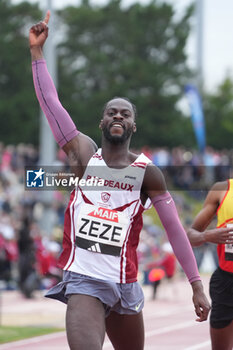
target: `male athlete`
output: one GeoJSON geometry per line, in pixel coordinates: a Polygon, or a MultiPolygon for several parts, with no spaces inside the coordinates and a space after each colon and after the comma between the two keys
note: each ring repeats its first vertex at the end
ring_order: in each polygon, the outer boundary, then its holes
{"type": "Polygon", "coordinates": [[[213,274],[210,281],[210,294],[212,302],[212,307],[210,317],[210,331],[212,346],[212,350],[233,350],[233,179],[215,183],[210,190],[205,200],[203,208],[195,218],[191,228],[187,231],[190,241],[193,246],[199,246],[204,243],[209,242],[217,244],[217,250],[219,261],[219,266],[213,274]],[[206,230],[206,229],[216,214],[217,216],[217,229],[206,230]]]}
{"type": "Polygon", "coordinates": [[[205,296],[190,243],[179,220],[173,199],[167,191],[164,178],[159,169],[144,155],[136,155],[129,151],[130,138],[136,130],[135,118],[136,114],[135,106],[125,98],[114,98],[105,105],[100,127],[102,131],[102,148],[98,150],[95,143],[87,136],[78,131],[66,110],[62,107],[43,58],[42,48],[48,34],[49,11],[44,20],[31,28],[29,38],[32,60],[33,79],[38,100],[48,120],[56,140],[66,153],[71,166],[76,168],[76,176],[86,180],[95,178],[105,186],[94,191],[79,186],[72,192],[69,204],[65,214],[63,249],[58,265],[64,270],[63,281],[49,291],[46,295],[67,303],[66,324],[68,342],[71,350],[98,350],[102,348],[106,331],[115,349],[122,350],[142,350],[144,346],[144,328],[142,312],[144,301],[143,292],[137,281],[137,260],[136,251],[142,226],[142,212],[152,203],[156,209],[167,233],[175,253],[183,268],[193,289],[193,301],[199,322],[206,320],[209,312],[209,303],[205,296]]]}

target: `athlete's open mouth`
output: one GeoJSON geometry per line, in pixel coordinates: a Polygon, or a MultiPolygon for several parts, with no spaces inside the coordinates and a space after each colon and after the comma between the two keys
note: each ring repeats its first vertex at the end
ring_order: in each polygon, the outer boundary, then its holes
{"type": "Polygon", "coordinates": [[[111,125],[111,127],[122,128],[124,129],[124,125],[118,122],[113,122],[111,125]]]}

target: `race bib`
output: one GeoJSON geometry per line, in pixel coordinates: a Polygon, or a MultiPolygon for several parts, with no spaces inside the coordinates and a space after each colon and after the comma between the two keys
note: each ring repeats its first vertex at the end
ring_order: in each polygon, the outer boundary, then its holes
{"type": "Polygon", "coordinates": [[[92,252],[106,254],[116,256],[120,256],[121,251],[127,232],[129,225],[129,219],[124,213],[116,211],[111,209],[94,206],[89,204],[83,203],[81,206],[80,211],[77,222],[76,233],[76,245],[80,248],[85,249],[92,252]]]}
{"type": "MultiPolygon", "coordinates": [[[[233,244],[225,244],[225,260],[229,261],[233,261],[233,244]]],[[[227,227],[232,227],[232,232],[233,230],[233,224],[227,224],[227,227]]]]}

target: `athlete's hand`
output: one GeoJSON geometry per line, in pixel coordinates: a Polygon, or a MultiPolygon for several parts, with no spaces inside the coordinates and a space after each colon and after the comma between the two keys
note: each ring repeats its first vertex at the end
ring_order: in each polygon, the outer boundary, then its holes
{"type": "Polygon", "coordinates": [[[228,243],[229,244],[233,244],[233,228],[227,227],[225,228],[217,228],[209,230],[206,230],[204,233],[204,237],[206,242],[209,242],[217,244],[224,244],[228,243]]]}
{"type": "Polygon", "coordinates": [[[48,24],[50,17],[50,11],[47,11],[46,15],[43,21],[40,22],[32,26],[29,33],[29,42],[30,48],[37,47],[38,47],[42,48],[48,36],[48,24]]]}
{"type": "Polygon", "coordinates": [[[207,320],[210,309],[210,304],[205,295],[203,289],[201,281],[196,281],[192,283],[193,293],[193,303],[195,308],[195,312],[198,317],[196,320],[197,322],[201,322],[207,320]]]}

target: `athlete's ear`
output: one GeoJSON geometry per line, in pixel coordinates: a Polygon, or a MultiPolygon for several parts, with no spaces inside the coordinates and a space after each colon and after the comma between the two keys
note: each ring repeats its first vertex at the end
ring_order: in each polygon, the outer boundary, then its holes
{"type": "Polygon", "coordinates": [[[100,129],[102,129],[102,127],[103,119],[101,119],[99,126],[100,129]]]}
{"type": "Polygon", "coordinates": [[[134,121],[133,130],[133,132],[134,134],[137,130],[136,123],[134,121]]]}

